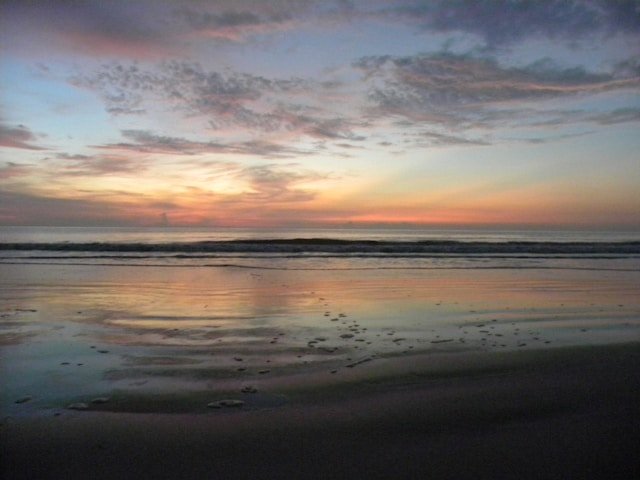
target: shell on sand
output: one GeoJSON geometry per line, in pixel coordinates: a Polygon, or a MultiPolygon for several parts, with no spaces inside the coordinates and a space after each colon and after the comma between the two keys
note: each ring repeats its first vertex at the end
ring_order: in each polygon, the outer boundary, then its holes
{"type": "Polygon", "coordinates": [[[244,403],[242,400],[232,399],[224,399],[226,400],[215,401],[217,402],[212,402],[207,405],[208,408],[212,408],[233,407],[240,407],[244,405],[244,403]]]}

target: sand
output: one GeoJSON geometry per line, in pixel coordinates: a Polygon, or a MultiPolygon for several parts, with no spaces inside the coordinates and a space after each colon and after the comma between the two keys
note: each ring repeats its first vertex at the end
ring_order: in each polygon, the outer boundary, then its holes
{"type": "Polygon", "coordinates": [[[411,374],[387,376],[374,382],[358,381],[329,390],[309,388],[292,396],[286,406],[249,410],[229,408],[202,413],[181,414],[66,412],[61,415],[4,419],[2,426],[3,479],[143,478],[156,479],[204,478],[548,478],[637,478],[640,473],[637,453],[640,446],[640,347],[636,344],[613,347],[589,347],[557,350],[549,356],[539,352],[495,356],[478,364],[478,356],[459,357],[443,376],[432,364],[416,365],[411,374]]]}
{"type": "MultiPolygon", "coordinates": [[[[0,448],[3,479],[373,478],[394,479],[561,478],[640,478],[637,459],[640,443],[640,271],[590,269],[411,269],[339,270],[202,268],[24,264],[0,266],[0,448]]],[[[281,261],[292,268],[300,263],[281,261]]]]}

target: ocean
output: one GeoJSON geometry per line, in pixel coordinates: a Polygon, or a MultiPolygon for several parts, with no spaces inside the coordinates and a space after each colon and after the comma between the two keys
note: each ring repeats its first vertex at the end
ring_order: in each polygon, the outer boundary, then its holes
{"type": "Polygon", "coordinates": [[[640,230],[632,231],[608,230],[534,230],[465,229],[411,228],[350,228],[260,229],[238,228],[122,227],[9,227],[0,227],[0,243],[87,243],[92,242],[109,243],[150,243],[155,244],[215,241],[282,239],[302,239],[315,238],[357,241],[381,241],[394,242],[427,241],[491,242],[599,242],[604,243],[617,242],[640,241],[640,230]]]}
{"type": "Polygon", "coordinates": [[[587,268],[637,268],[640,264],[640,232],[585,231],[396,229],[276,229],[121,228],[1,227],[0,232],[0,263],[54,263],[108,265],[171,266],[283,268],[421,268],[452,267],[460,268],[497,267],[517,268],[558,266],[564,268],[580,263],[587,268]]]}

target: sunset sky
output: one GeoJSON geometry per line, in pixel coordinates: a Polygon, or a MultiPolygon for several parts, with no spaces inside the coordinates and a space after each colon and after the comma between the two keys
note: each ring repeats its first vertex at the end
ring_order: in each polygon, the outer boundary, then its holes
{"type": "Polygon", "coordinates": [[[640,229],[640,0],[618,0],[248,1],[4,1],[0,5],[0,225],[263,226],[267,227],[363,225],[518,226],[640,229]]]}

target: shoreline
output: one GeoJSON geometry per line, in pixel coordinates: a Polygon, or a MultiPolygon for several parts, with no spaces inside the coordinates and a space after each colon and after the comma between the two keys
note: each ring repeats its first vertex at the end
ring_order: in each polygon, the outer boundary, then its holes
{"type": "MultiPolygon", "coordinates": [[[[98,266],[3,266],[1,375],[0,476],[9,479],[135,479],[248,478],[515,479],[640,478],[636,459],[640,444],[640,357],[638,272],[503,269],[487,270],[470,260],[464,270],[447,260],[442,271],[386,270],[399,262],[388,258],[375,272],[212,269],[166,269],[131,266],[106,269],[98,266]],[[74,403],[86,404],[82,411],[65,408],[74,403]]],[[[580,266],[609,267],[613,261],[580,260],[580,266]]]]}
{"type": "MultiPolygon", "coordinates": [[[[541,351],[483,354],[488,361],[481,365],[473,355],[461,360],[457,374],[428,363],[416,364],[415,371],[400,376],[392,374],[373,383],[365,380],[331,391],[312,388],[281,406],[244,411],[230,408],[203,414],[68,412],[56,417],[12,418],[1,422],[4,478],[348,478],[605,478],[632,478],[640,472],[635,453],[640,442],[640,344],[612,345],[541,351]]],[[[440,367],[448,363],[443,356],[440,367]]]]}

